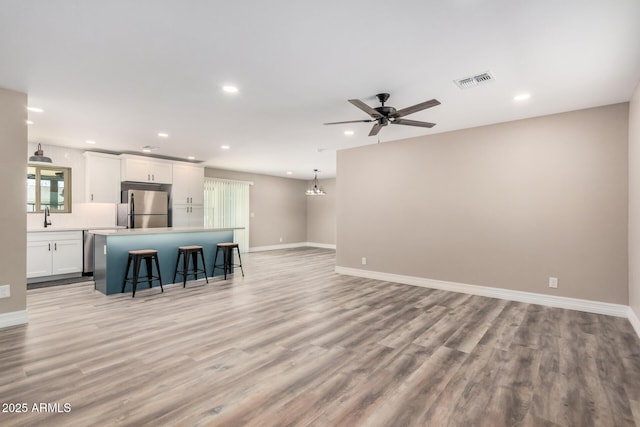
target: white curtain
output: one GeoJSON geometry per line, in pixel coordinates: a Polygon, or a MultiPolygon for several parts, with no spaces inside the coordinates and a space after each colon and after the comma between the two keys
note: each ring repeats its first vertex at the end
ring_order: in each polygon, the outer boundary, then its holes
{"type": "Polygon", "coordinates": [[[244,230],[235,230],[234,235],[234,242],[239,244],[240,251],[244,253],[249,251],[249,226],[250,222],[249,187],[251,183],[247,182],[226,180],[215,178],[205,178],[205,203],[204,222],[206,227],[226,228],[229,227],[244,227],[244,230]]]}

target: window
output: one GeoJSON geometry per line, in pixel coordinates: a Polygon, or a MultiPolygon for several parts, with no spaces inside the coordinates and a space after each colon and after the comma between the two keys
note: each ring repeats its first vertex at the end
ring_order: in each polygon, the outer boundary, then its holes
{"type": "Polygon", "coordinates": [[[49,208],[51,212],[66,213],[71,212],[71,169],[63,167],[47,166],[36,165],[30,164],[27,169],[27,212],[43,212],[45,208],[49,208]]]}
{"type": "Polygon", "coordinates": [[[250,182],[235,181],[213,178],[205,178],[205,226],[219,228],[244,227],[244,230],[234,230],[234,241],[239,244],[239,248],[241,252],[247,252],[249,248],[249,226],[250,222],[249,197],[249,190],[250,182]]]}

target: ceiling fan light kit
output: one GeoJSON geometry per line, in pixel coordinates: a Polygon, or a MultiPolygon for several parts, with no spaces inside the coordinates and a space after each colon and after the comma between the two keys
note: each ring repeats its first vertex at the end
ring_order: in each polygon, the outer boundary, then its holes
{"type": "Polygon", "coordinates": [[[408,107],[398,110],[391,106],[386,106],[385,103],[391,95],[387,93],[381,93],[376,95],[382,106],[373,108],[362,101],[358,99],[350,99],[347,101],[355,106],[369,115],[372,119],[347,121],[324,123],[328,125],[365,122],[375,122],[368,136],[375,136],[384,127],[390,124],[395,124],[431,128],[436,125],[433,123],[404,119],[401,117],[436,106],[441,104],[438,100],[433,99],[408,107]]]}
{"type": "Polygon", "coordinates": [[[318,182],[317,173],[319,172],[318,169],[314,169],[315,177],[314,175],[313,186],[307,190],[305,194],[311,196],[322,196],[326,195],[326,192],[320,187],[318,182]]]}

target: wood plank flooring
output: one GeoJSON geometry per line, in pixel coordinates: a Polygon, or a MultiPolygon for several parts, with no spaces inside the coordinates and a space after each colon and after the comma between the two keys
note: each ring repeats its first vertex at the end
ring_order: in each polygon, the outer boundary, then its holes
{"type": "Polygon", "coordinates": [[[231,426],[640,426],[640,342],[628,320],[334,274],[335,251],[306,248],[243,255],[246,277],[191,281],[184,290],[181,285],[139,290],[134,300],[129,294],[108,297],[94,291],[92,285],[76,284],[28,291],[29,325],[0,330],[0,400],[7,411],[10,404],[27,404],[27,413],[0,412],[0,425],[93,426],[130,425],[231,426]],[[33,411],[33,404],[59,404],[42,412],[33,411]]]}

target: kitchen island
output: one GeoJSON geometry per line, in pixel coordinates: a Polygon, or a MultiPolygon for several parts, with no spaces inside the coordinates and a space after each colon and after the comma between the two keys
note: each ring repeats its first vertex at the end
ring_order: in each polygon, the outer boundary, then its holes
{"type": "MultiPolygon", "coordinates": [[[[152,249],[157,250],[163,284],[169,284],[173,282],[177,255],[179,246],[194,245],[199,245],[203,247],[208,276],[213,276],[213,259],[217,243],[234,242],[234,230],[242,228],[203,228],[185,227],[181,228],[116,229],[104,230],[88,230],[95,235],[94,248],[94,271],[95,289],[104,294],[109,295],[121,292],[128,259],[129,250],[152,249]]],[[[146,268],[143,263],[140,273],[139,289],[143,289],[147,286],[146,281],[146,268]]],[[[125,292],[131,292],[131,282],[125,288],[125,292]]],[[[158,282],[154,282],[154,286],[158,286],[158,282]]]]}

